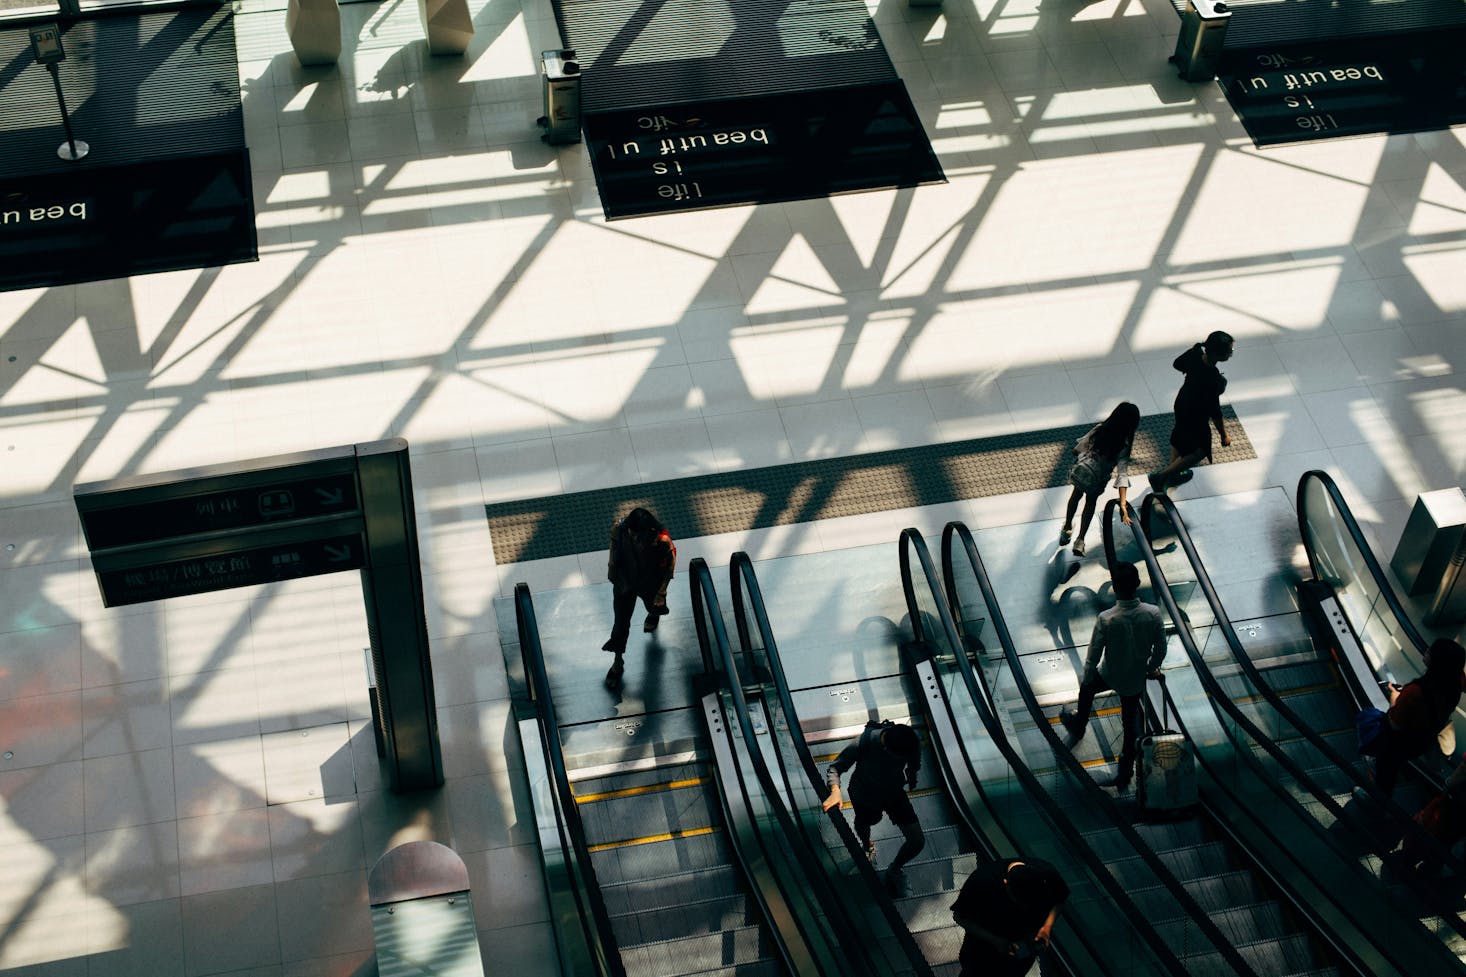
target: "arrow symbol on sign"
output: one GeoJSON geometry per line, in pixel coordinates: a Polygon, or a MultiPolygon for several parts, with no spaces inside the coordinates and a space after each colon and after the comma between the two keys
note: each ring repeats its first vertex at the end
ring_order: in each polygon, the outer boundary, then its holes
{"type": "Polygon", "coordinates": [[[314,491],[317,495],[320,502],[324,505],[341,505],[344,501],[344,495],[343,490],[339,488],[331,489],[325,489],[317,487],[314,491]]]}
{"type": "Polygon", "coordinates": [[[335,546],[328,544],[324,547],[329,562],[343,562],[351,560],[352,556],[352,550],[350,545],[335,546]]]}

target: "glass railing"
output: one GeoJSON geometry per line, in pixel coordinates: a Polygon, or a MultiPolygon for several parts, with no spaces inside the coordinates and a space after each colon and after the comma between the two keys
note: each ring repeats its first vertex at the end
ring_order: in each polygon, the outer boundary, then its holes
{"type": "MultiPolygon", "coordinates": [[[[1195,899],[1142,840],[1110,796],[1100,789],[1053,731],[1038,702],[1025,669],[1036,665],[1019,657],[972,536],[962,523],[950,523],[943,532],[943,587],[938,587],[924,543],[914,529],[902,534],[918,564],[910,570],[913,621],[920,620],[919,640],[930,642],[945,696],[966,731],[965,744],[982,744],[982,792],[988,806],[1008,834],[1021,846],[1064,838],[1064,864],[1083,867],[1090,895],[1081,912],[1074,913],[1076,934],[1094,943],[1093,952],[1117,973],[1189,973],[1203,966],[1209,972],[1254,973],[1195,899]],[[1167,894],[1176,910],[1161,932],[1131,898],[1142,889],[1167,894]]],[[[1047,674],[1068,667],[1067,656],[1051,655],[1036,663],[1047,674]]],[[[1077,688],[1077,675],[1067,687],[1077,688]]]]}
{"type": "MultiPolygon", "coordinates": [[[[1424,673],[1423,652],[1428,643],[1406,612],[1333,479],[1323,471],[1307,471],[1300,480],[1296,499],[1300,531],[1314,576],[1330,585],[1378,680],[1405,684],[1424,673]]],[[[1454,719],[1457,743],[1466,743],[1466,705],[1458,706],[1454,719]]],[[[1434,763],[1427,768],[1435,780],[1443,773],[1434,763]]]]}
{"type": "MultiPolygon", "coordinates": [[[[1252,714],[1266,733],[1267,749],[1254,744],[1252,752],[1265,769],[1299,802],[1299,809],[1312,817],[1317,829],[1331,839],[1342,856],[1358,858],[1383,901],[1391,898],[1377,875],[1396,838],[1406,832],[1441,865],[1466,878],[1466,866],[1426,834],[1403,810],[1375,788],[1356,760],[1346,757],[1298,715],[1257,670],[1220,600],[1175,504],[1167,496],[1151,494],[1142,505],[1141,526],[1171,592],[1192,595],[1190,617],[1194,624],[1200,602],[1215,627],[1207,628],[1199,651],[1210,667],[1225,667],[1238,685],[1232,693],[1217,689],[1241,711],[1252,714]],[[1386,836],[1374,814],[1336,800],[1335,793],[1347,794],[1354,787],[1374,792],[1376,802],[1386,808],[1395,829],[1386,836]],[[1320,784],[1317,773],[1306,775],[1302,771],[1330,771],[1330,783],[1343,784],[1342,791],[1320,784]],[[1284,756],[1297,763],[1281,764],[1275,758],[1285,741],[1289,746],[1284,756]]],[[[1440,892],[1409,872],[1395,879],[1420,901],[1415,905],[1402,907],[1435,934],[1466,935],[1466,925],[1452,912],[1424,908],[1441,901],[1440,892]]]]}
{"type": "Polygon", "coordinates": [[[763,720],[751,710],[740,677],[739,657],[729,642],[720,603],[705,561],[698,557],[689,566],[693,614],[706,677],[714,677],[723,715],[727,717],[726,734],[740,771],[742,789],[757,823],[757,835],[768,860],[754,881],[755,888],[783,904],[794,919],[782,920],[776,908],[770,921],[776,929],[787,934],[797,930],[801,938],[795,949],[806,965],[790,964],[796,973],[849,975],[930,977],[930,972],[912,944],[913,957],[907,957],[897,936],[862,913],[868,898],[841,881],[849,877],[836,855],[823,845],[811,845],[806,835],[805,811],[791,812],[766,763],[756,730],[763,720]]]}
{"type": "Polygon", "coordinates": [[[562,754],[558,723],[547,677],[534,606],[528,586],[520,582],[514,589],[514,605],[527,693],[516,705],[531,789],[541,851],[563,972],[569,974],[593,974],[599,977],[625,977],[625,972],[601,892],[562,754]]]}
{"type": "Polygon", "coordinates": [[[826,812],[821,807],[829,792],[805,740],[751,560],[744,552],[734,554],[730,567],[734,621],[739,638],[738,681],[747,689],[756,689],[757,699],[772,735],[775,780],[784,788],[806,844],[829,854],[826,869],[845,902],[845,910],[862,932],[877,943],[876,953],[893,972],[927,972],[925,963],[913,970],[912,961],[923,961],[921,952],[886,892],[839,805],[826,812]]]}

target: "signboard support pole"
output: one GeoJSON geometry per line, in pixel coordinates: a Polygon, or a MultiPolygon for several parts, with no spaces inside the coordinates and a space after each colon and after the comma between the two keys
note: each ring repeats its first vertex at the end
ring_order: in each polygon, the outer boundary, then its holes
{"type": "Polygon", "coordinates": [[[366,562],[361,572],[380,720],[379,731],[385,744],[390,788],[399,793],[441,786],[444,780],[433,684],[408,453],[405,443],[380,442],[357,446],[357,465],[362,497],[366,562]]]}
{"type": "Polygon", "coordinates": [[[55,61],[46,65],[54,84],[63,125],[67,141],[58,148],[57,153],[60,158],[75,161],[82,159],[89,153],[89,147],[86,142],[76,140],[71,125],[62,87],[59,78],[59,68],[55,61]]]}

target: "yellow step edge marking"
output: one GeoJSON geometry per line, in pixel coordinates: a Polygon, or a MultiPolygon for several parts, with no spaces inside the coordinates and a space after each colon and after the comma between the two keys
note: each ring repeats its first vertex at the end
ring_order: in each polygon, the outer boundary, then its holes
{"type": "Polygon", "coordinates": [[[593,853],[606,850],[652,843],[710,834],[717,829],[712,826],[705,826],[646,836],[619,841],[597,844],[588,846],[588,850],[593,853]]]}
{"type": "MultiPolygon", "coordinates": [[[[1092,710],[1090,719],[1100,717],[1119,715],[1121,712],[1121,707],[1116,706],[1092,710]]],[[[1048,718],[1049,725],[1057,725],[1061,722],[1059,714],[1048,718]]]]}
{"type": "Polygon", "coordinates": [[[575,799],[577,804],[582,804],[591,802],[677,789],[700,785],[708,783],[707,778],[690,778],[675,781],[624,788],[611,791],[581,795],[576,795],[575,799]]]}

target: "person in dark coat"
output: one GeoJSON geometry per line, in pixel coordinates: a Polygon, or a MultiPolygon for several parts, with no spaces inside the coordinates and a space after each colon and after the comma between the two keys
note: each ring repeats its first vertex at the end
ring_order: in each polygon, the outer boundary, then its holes
{"type": "Polygon", "coordinates": [[[1040,859],[1012,858],[992,861],[978,866],[966,880],[951,908],[953,919],[965,932],[959,955],[960,977],[1022,977],[1032,967],[1038,953],[1047,948],[1060,907],[1070,893],[1067,885],[1053,864],[1040,859]]]}
{"type": "Polygon", "coordinates": [[[1173,367],[1184,374],[1184,381],[1173,403],[1174,421],[1170,441],[1171,446],[1170,461],[1166,467],[1148,476],[1152,491],[1160,492],[1192,478],[1191,468],[1203,460],[1210,460],[1212,453],[1211,428],[1214,426],[1223,447],[1231,445],[1219,399],[1227,388],[1227,381],[1217,366],[1231,358],[1235,340],[1226,332],[1214,331],[1201,343],[1196,344],[1173,361],[1173,367]]]}
{"type": "Polygon", "coordinates": [[[887,815],[903,835],[903,843],[886,872],[884,881],[891,895],[905,895],[904,867],[925,848],[925,835],[906,791],[915,788],[920,767],[919,738],[909,725],[872,720],[868,722],[860,737],[844,749],[827,769],[827,781],[830,791],[822,806],[827,811],[842,803],[840,776],[853,766],[855,770],[850,779],[850,797],[854,815],[854,829],[871,862],[875,862],[875,847],[871,837],[871,828],[887,815]]]}
{"type": "Polygon", "coordinates": [[[1392,793],[1400,768],[1436,745],[1438,733],[1450,722],[1462,694],[1463,668],[1466,664],[1466,649],[1453,640],[1442,638],[1433,642],[1425,652],[1426,671],[1422,676],[1404,686],[1390,689],[1390,707],[1385,716],[1387,726],[1376,745],[1375,783],[1387,795],[1392,793]]]}
{"type": "Polygon", "coordinates": [[[676,548],[667,530],[653,514],[645,508],[637,507],[611,528],[607,576],[613,587],[613,627],[610,637],[602,648],[616,656],[606,678],[607,687],[618,689],[624,669],[624,653],[629,635],[631,618],[638,598],[648,610],[643,629],[646,633],[655,631],[661,617],[669,612],[666,599],[667,589],[675,570],[676,548]]]}

